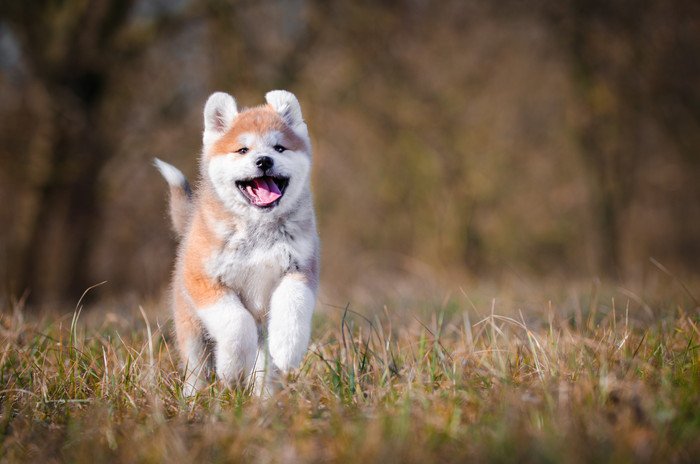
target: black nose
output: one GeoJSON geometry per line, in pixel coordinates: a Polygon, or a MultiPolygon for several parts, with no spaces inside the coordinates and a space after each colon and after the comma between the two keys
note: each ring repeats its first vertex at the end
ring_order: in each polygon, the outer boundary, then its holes
{"type": "Polygon", "coordinates": [[[272,167],[274,163],[272,159],[270,157],[266,156],[262,156],[262,157],[257,158],[255,162],[256,166],[260,168],[261,170],[266,171],[272,167]]]}

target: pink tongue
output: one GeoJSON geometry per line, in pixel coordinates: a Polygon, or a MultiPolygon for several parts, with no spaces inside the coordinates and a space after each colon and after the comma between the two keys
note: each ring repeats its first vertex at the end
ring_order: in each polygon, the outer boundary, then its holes
{"type": "Polygon", "coordinates": [[[275,182],[271,178],[266,177],[262,178],[257,178],[252,181],[255,186],[246,188],[248,192],[253,198],[253,202],[257,205],[262,205],[262,206],[270,204],[282,196],[281,192],[275,182]]]}

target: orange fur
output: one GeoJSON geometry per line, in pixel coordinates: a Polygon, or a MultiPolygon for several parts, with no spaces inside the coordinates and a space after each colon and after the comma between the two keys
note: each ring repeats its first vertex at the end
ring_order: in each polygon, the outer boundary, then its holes
{"type": "Polygon", "coordinates": [[[306,283],[315,288],[318,286],[318,279],[317,274],[315,270],[318,264],[317,259],[313,259],[309,264],[309,268],[307,269],[304,268],[297,272],[287,274],[286,277],[291,279],[306,283]]]}
{"type": "Polygon", "coordinates": [[[277,131],[283,134],[284,140],[284,145],[291,150],[302,150],[305,146],[304,141],[291,130],[284,122],[277,112],[269,105],[258,106],[244,111],[238,115],[233,125],[212,147],[209,154],[213,156],[234,153],[242,147],[239,141],[240,134],[247,133],[263,134],[273,131],[277,131]]]}
{"type": "Polygon", "coordinates": [[[173,306],[175,333],[177,340],[178,349],[180,354],[180,359],[184,360],[188,358],[188,343],[193,340],[201,340],[203,337],[203,329],[199,320],[193,313],[188,303],[185,295],[177,289],[174,289],[173,300],[173,306]]]}
{"type": "Polygon", "coordinates": [[[208,210],[214,215],[221,214],[219,205],[209,196],[205,196],[202,202],[203,208],[197,211],[193,218],[190,230],[185,242],[182,264],[183,283],[195,305],[199,308],[206,306],[215,302],[226,292],[222,284],[211,279],[204,270],[204,263],[208,255],[223,243],[220,240],[208,225],[205,215],[208,210]]]}

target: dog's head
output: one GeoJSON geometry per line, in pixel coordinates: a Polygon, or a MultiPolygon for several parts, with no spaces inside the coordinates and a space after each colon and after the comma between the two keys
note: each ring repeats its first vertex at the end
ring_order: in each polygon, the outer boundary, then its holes
{"type": "Polygon", "coordinates": [[[266,94],[267,105],[247,109],[239,113],[235,99],[228,94],[219,92],[212,94],[205,105],[203,143],[202,174],[210,182],[217,194],[229,209],[250,214],[280,214],[292,208],[308,188],[311,159],[311,150],[307,127],[303,119],[298,100],[291,92],[276,90],[266,94]]]}

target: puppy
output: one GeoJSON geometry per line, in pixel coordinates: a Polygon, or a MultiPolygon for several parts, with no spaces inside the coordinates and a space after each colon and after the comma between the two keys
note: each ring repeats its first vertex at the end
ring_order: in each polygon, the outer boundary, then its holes
{"type": "Polygon", "coordinates": [[[311,146],[307,128],[297,98],[290,92],[279,90],[266,93],[266,105],[238,111],[235,99],[226,93],[213,93],[207,101],[204,110],[203,148],[200,160],[200,179],[193,193],[184,175],[175,167],[156,159],[155,164],[170,186],[170,213],[173,227],[180,239],[172,284],[172,304],[177,342],[185,374],[184,394],[192,395],[206,385],[213,368],[217,378],[233,386],[253,386],[259,394],[270,393],[277,375],[298,367],[307,349],[319,278],[319,243],[310,187],[311,146]]]}

